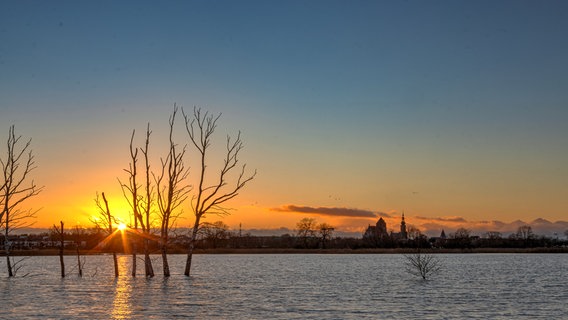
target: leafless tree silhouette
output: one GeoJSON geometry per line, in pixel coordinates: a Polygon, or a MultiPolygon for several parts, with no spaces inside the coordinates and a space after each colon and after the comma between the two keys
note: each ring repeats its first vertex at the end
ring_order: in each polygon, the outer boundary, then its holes
{"type": "Polygon", "coordinates": [[[64,278],[66,274],[65,273],[64,251],[64,243],[65,239],[64,234],[65,236],[64,229],[64,222],[60,220],[60,224],[59,228],[58,226],[54,224],[52,229],[52,233],[57,236],[59,237],[59,257],[61,273],[61,277],[64,278]]]}
{"type": "Polygon", "coordinates": [[[214,248],[217,248],[221,242],[227,240],[229,237],[229,226],[221,221],[217,221],[212,223],[203,223],[200,231],[203,236],[203,239],[208,242],[206,243],[214,248]]]}
{"type": "Polygon", "coordinates": [[[431,254],[424,254],[418,251],[416,253],[405,255],[406,261],[407,270],[410,274],[418,276],[425,280],[429,278],[440,271],[442,266],[440,260],[435,256],[431,254]]]}
{"type": "MultiPolygon", "coordinates": [[[[96,227],[101,229],[107,236],[108,241],[112,241],[114,235],[114,231],[113,224],[117,224],[116,218],[111,214],[107,200],[104,192],[102,192],[102,198],[103,202],[102,204],[98,193],[95,199],[95,203],[98,209],[98,215],[96,219],[91,220],[95,225],[96,227]]],[[[114,271],[115,277],[119,277],[119,271],[116,251],[113,248],[112,252],[114,267],[114,271]]]]}
{"type": "Polygon", "coordinates": [[[175,105],[174,110],[169,120],[169,152],[166,158],[161,160],[161,171],[159,175],[154,175],[159,213],[160,227],[160,249],[162,257],[163,273],[165,277],[170,277],[170,270],[167,257],[170,232],[175,225],[177,219],[182,213],[181,206],[185,201],[191,191],[191,187],[184,183],[189,174],[189,169],[185,167],[183,160],[186,151],[185,147],[179,150],[173,138],[175,119],[178,109],[175,105]]]}
{"type": "Polygon", "coordinates": [[[316,234],[317,224],[316,220],[313,218],[306,218],[301,219],[296,225],[297,231],[297,236],[301,241],[304,247],[307,248],[309,245],[310,239],[314,238],[316,234]]]}
{"type": "Polygon", "coordinates": [[[318,232],[319,234],[321,239],[322,249],[326,249],[326,242],[332,238],[332,234],[335,229],[332,225],[325,223],[321,223],[318,227],[318,232]]]}
{"type": "Polygon", "coordinates": [[[12,231],[21,227],[30,225],[30,218],[34,218],[38,210],[24,209],[20,208],[21,204],[27,200],[37,195],[42,191],[43,187],[37,186],[33,180],[29,181],[31,173],[36,167],[34,157],[31,148],[31,138],[27,142],[21,141],[21,136],[17,136],[15,132],[15,127],[13,124],[9,129],[6,158],[0,158],[0,164],[2,167],[2,180],[0,180],[0,224],[3,230],[8,273],[9,277],[13,277],[14,273],[13,266],[10,257],[10,245],[9,236],[12,231]]]}
{"type": "Polygon", "coordinates": [[[137,167],[138,155],[138,148],[134,147],[133,142],[135,135],[135,129],[132,134],[129,147],[130,157],[130,161],[128,169],[123,169],[128,175],[128,183],[124,183],[119,179],[124,198],[126,199],[132,211],[132,216],[134,224],[130,226],[134,232],[130,235],[132,255],[132,271],[131,273],[132,277],[136,277],[137,269],[137,252],[138,220],[140,216],[139,209],[140,195],[139,197],[140,186],[137,181],[138,175],[137,167]]]}
{"type": "MultiPolygon", "coordinates": [[[[149,123],[146,132],[146,136],[145,143],[143,148],[134,148],[133,141],[135,135],[135,131],[133,131],[130,144],[130,148],[131,162],[128,169],[124,169],[128,174],[128,183],[121,183],[123,193],[131,208],[134,218],[134,232],[142,236],[144,245],[144,253],[145,277],[153,277],[154,273],[152,263],[150,256],[150,241],[154,239],[152,232],[151,222],[152,218],[152,206],[154,201],[155,191],[150,179],[151,173],[149,159],[149,146],[151,133],[149,123]],[[143,186],[138,181],[138,169],[137,171],[138,150],[141,150],[144,160],[144,173],[143,186]],[[141,232],[138,232],[138,227],[140,227],[141,232]]],[[[135,276],[136,264],[136,247],[133,245],[133,270],[132,275],[135,276]]]]}
{"type": "Polygon", "coordinates": [[[235,140],[227,136],[225,158],[223,164],[212,180],[207,179],[211,174],[207,165],[207,158],[212,142],[212,137],[217,126],[217,122],[221,115],[215,116],[207,112],[203,113],[200,108],[194,107],[193,114],[189,115],[182,111],[184,117],[186,130],[193,145],[199,156],[198,186],[191,200],[191,207],[195,217],[191,234],[184,274],[189,277],[191,267],[192,257],[201,221],[207,214],[213,214],[226,215],[230,212],[222,205],[237,196],[242,188],[255,177],[256,171],[251,174],[246,172],[246,164],[240,167],[240,173],[235,177],[233,182],[229,184],[230,175],[234,170],[238,170],[239,155],[243,145],[239,132],[235,140]]]}

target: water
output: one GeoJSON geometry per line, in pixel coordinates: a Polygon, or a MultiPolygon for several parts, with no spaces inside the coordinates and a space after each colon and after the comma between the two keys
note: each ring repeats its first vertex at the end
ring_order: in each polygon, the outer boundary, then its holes
{"type": "MultiPolygon", "coordinates": [[[[0,301],[3,311],[0,318],[67,319],[173,319],[177,318],[216,319],[408,319],[568,319],[568,255],[556,254],[463,254],[437,255],[443,264],[443,270],[429,281],[423,281],[405,271],[403,255],[243,255],[198,255],[194,257],[194,268],[190,279],[182,275],[185,259],[182,255],[169,256],[173,275],[168,279],[162,278],[160,259],[155,256],[154,265],[157,276],[152,279],[130,277],[131,260],[129,256],[119,256],[121,277],[114,279],[111,256],[86,256],[84,278],[79,278],[71,269],[76,262],[73,257],[66,257],[67,270],[73,273],[61,280],[58,257],[32,257],[24,261],[17,278],[0,277],[0,301]]],[[[5,261],[0,269],[5,275],[5,261]]]]}

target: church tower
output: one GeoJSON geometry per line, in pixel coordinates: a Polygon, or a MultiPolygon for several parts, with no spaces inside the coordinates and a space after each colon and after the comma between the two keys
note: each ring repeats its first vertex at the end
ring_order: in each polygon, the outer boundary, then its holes
{"type": "Polygon", "coordinates": [[[379,237],[383,237],[388,236],[386,223],[382,217],[377,221],[376,226],[376,235],[379,237]]]}
{"type": "Polygon", "coordinates": [[[406,226],[404,215],[404,211],[402,214],[402,218],[400,228],[400,235],[402,239],[406,239],[408,238],[406,226]]]}

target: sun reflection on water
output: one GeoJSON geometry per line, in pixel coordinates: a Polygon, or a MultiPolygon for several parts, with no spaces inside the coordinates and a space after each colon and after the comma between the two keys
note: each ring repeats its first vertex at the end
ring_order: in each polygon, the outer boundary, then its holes
{"type": "Polygon", "coordinates": [[[112,318],[115,319],[129,319],[131,315],[132,311],[131,299],[132,295],[132,284],[129,280],[128,275],[128,260],[126,256],[119,256],[117,257],[119,272],[120,276],[116,279],[114,297],[113,301],[112,318]]]}

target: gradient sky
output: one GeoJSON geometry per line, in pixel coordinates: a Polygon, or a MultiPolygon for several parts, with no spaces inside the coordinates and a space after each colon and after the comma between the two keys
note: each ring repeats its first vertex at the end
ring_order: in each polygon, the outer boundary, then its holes
{"type": "MultiPolygon", "coordinates": [[[[133,128],[141,133],[149,121],[153,131],[152,153],[157,161],[166,144],[167,121],[174,102],[190,111],[195,104],[222,115],[218,132],[220,139],[241,129],[245,145],[241,159],[258,170],[258,177],[230,206],[236,210],[224,220],[232,227],[255,228],[293,227],[305,215],[347,230],[362,230],[377,217],[353,217],[351,210],[339,215],[292,212],[297,207],[358,209],[398,217],[403,210],[412,225],[412,218],[463,221],[566,220],[568,203],[568,1],[505,1],[0,1],[0,137],[5,140],[11,123],[22,136],[31,138],[39,167],[33,176],[46,190],[28,205],[42,208],[36,226],[49,226],[63,219],[69,224],[87,225],[96,192],[106,191],[115,211],[126,212],[117,182],[128,163],[128,144],[133,128]]],[[[180,124],[179,143],[186,143],[180,124]]]]}

